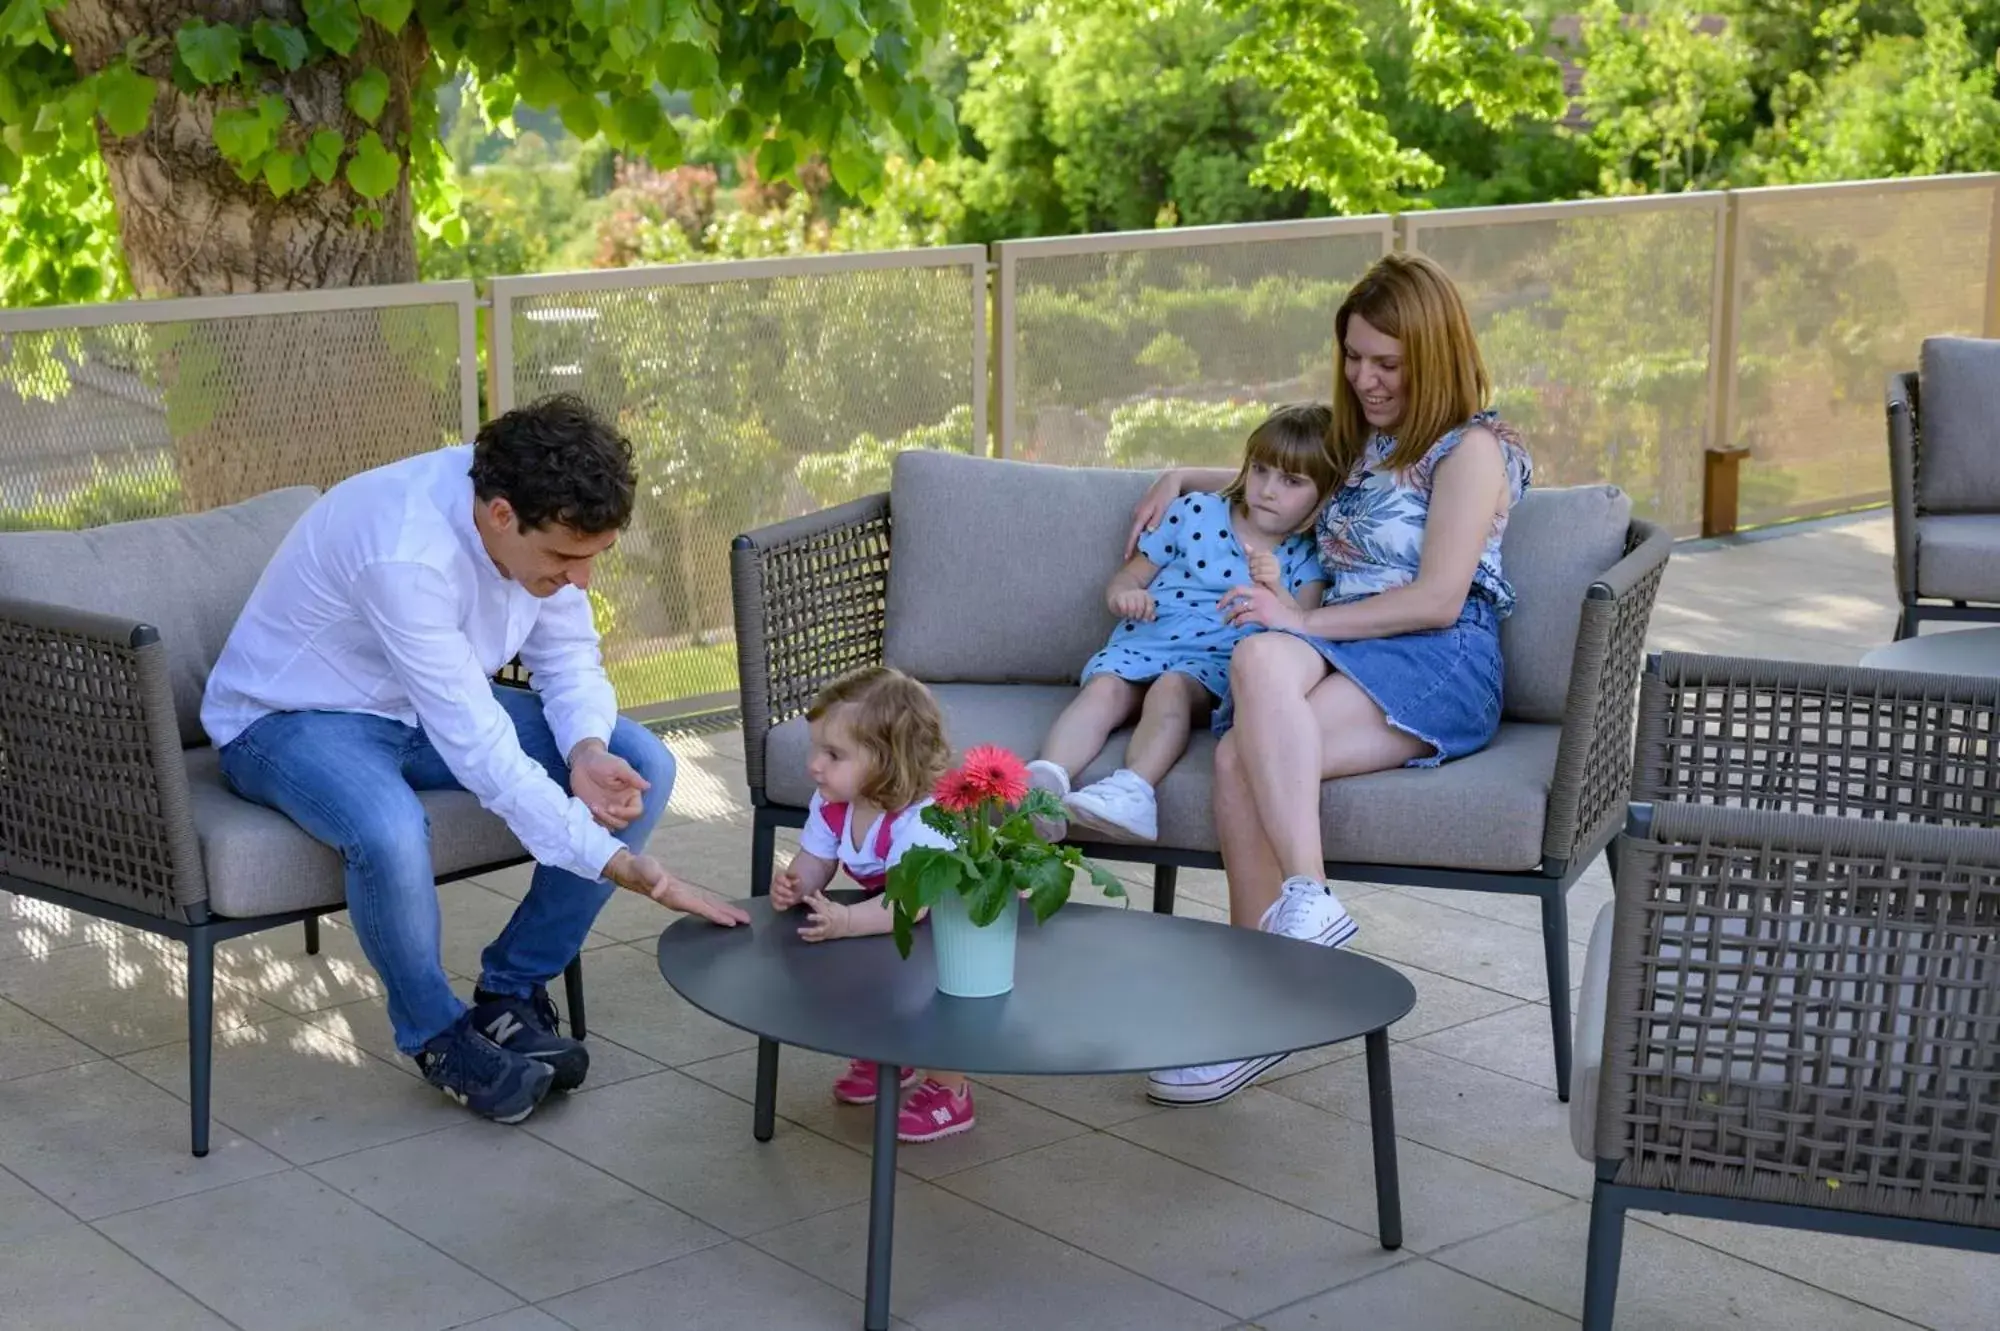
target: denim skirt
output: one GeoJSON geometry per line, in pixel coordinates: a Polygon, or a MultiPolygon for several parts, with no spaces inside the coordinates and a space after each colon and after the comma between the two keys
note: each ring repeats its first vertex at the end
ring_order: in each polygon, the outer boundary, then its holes
{"type": "Polygon", "coordinates": [[[1295,634],[1312,645],[1335,670],[1349,678],[1380,707],[1391,726],[1433,746],[1434,753],[1411,760],[1406,766],[1429,767],[1476,752],[1491,742],[1499,727],[1502,705],[1503,671],[1497,611],[1490,600],[1476,592],[1468,598],[1456,623],[1446,628],[1382,638],[1336,641],[1295,634]]]}

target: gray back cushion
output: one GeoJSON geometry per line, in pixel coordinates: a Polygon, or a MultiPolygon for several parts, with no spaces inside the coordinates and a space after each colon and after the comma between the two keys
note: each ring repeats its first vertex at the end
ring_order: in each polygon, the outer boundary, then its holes
{"type": "Polygon", "coordinates": [[[976,458],[954,453],[911,450],[896,455],[892,477],[893,552],[887,589],[886,662],[927,681],[1074,683],[1087,659],[1103,645],[1116,623],[1105,604],[1104,586],[1121,563],[1134,506],[1154,478],[1152,473],[1058,467],[976,458]]]}
{"type": "Polygon", "coordinates": [[[1631,499],[1615,486],[1598,485],[1555,489],[1530,489],[1512,511],[1502,546],[1502,569],[1516,595],[1516,607],[1501,627],[1504,668],[1504,713],[1511,720],[1551,723],[1562,721],[1582,603],[1588,587],[1622,558],[1631,516],[1631,499]]]}
{"type": "MultiPolygon", "coordinates": [[[[1046,466],[910,450],[895,458],[892,486],[893,539],[885,652],[888,663],[930,682],[1074,683],[1086,660],[1103,645],[1116,622],[1104,604],[1103,586],[1122,561],[1133,509],[1153,474],[1046,466]]],[[[1502,627],[1507,715],[1522,721],[1559,722],[1564,710],[1582,598],[1588,586],[1622,557],[1631,511],[1630,499],[1614,486],[1529,491],[1511,516],[1503,548],[1503,569],[1517,592],[1517,608],[1502,627]]]]}
{"type": "Polygon", "coordinates": [[[2000,512],[2000,341],[1958,337],[1933,337],[1923,341],[1920,359],[1920,447],[1917,477],[1917,504],[1922,511],[1938,513],[2000,512]]]}
{"type": "Polygon", "coordinates": [[[137,521],[78,531],[0,534],[0,597],[55,603],[144,622],[158,628],[168,655],[177,721],[184,746],[207,742],[198,714],[207,677],[257,579],[287,533],[318,496],[309,486],[267,493],[238,504],[191,515],[137,521]]]}

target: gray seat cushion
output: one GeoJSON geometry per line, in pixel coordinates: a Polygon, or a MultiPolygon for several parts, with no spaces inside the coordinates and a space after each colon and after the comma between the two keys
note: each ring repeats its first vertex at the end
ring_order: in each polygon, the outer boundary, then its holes
{"type": "Polygon", "coordinates": [[[2000,512],[1985,515],[1964,514],[1923,516],[1917,520],[1918,592],[1920,596],[2000,603],[2000,512]]]}
{"type": "Polygon", "coordinates": [[[310,487],[294,487],[198,514],[130,522],[79,531],[0,534],[0,596],[64,605],[149,623],[159,630],[167,652],[177,720],[183,745],[207,743],[198,715],[208,675],[254,585],[284,537],[318,495],[310,487]]]}
{"type": "Polygon", "coordinates": [[[1917,488],[1918,511],[1929,513],[2000,513],[2000,341],[1958,337],[1935,337],[1924,340],[1920,355],[1920,445],[1917,488]]]}
{"type": "Polygon", "coordinates": [[[895,456],[892,481],[893,549],[887,591],[886,662],[919,678],[932,681],[1074,683],[1089,657],[1103,645],[1116,623],[1105,604],[1104,587],[1121,562],[1134,506],[1154,478],[1150,473],[1046,466],[910,449],[895,456]]]}
{"type": "MultiPolygon", "coordinates": [[[[336,852],[311,838],[283,814],[236,797],[223,783],[215,749],[203,747],[184,750],[193,813],[208,883],[210,909],[221,916],[246,917],[339,903],[345,900],[343,864],[336,852]]],[[[460,791],[432,791],[419,796],[431,821],[433,866],[441,879],[474,869],[526,859],[525,851],[500,819],[481,808],[473,795],[460,791]]]]}
{"type": "Polygon", "coordinates": [[[1528,491],[1511,514],[1502,547],[1502,570],[1516,592],[1516,606],[1500,628],[1504,663],[1504,715],[1513,720],[1560,724],[1564,713],[1582,604],[1588,588],[1623,557],[1631,516],[1631,499],[1617,487],[1600,485],[1528,491]]]}
{"type": "MultiPolygon", "coordinates": [[[[1554,772],[1559,727],[1506,722],[1492,745],[1479,753],[1430,770],[1403,769],[1328,782],[1322,787],[1321,812],[1326,858],[1337,861],[1512,871],[1539,867],[1547,796],[1554,772]]],[[[1025,757],[1034,756],[1051,722],[1076,692],[1072,686],[957,684],[933,685],[956,751],[981,743],[999,744],[1025,757]]],[[[1211,807],[1214,737],[1205,732],[1194,735],[1187,753],[1160,785],[1161,846],[1213,852],[1218,849],[1211,807]]],[[[774,803],[804,807],[812,789],[805,776],[809,747],[807,722],[798,717],[772,730],[767,743],[768,796],[774,803]]],[[[1121,760],[1130,731],[1118,733],[1084,776],[1086,782],[1109,774],[1121,760]]]]}

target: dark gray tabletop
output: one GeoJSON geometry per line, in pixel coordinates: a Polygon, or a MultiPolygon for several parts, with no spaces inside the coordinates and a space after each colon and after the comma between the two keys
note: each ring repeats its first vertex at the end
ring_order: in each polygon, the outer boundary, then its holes
{"type": "Polygon", "coordinates": [[[752,923],[728,930],[688,916],[664,930],[657,949],[664,979],[696,1007],[733,1026],[784,1044],[876,1062],[986,1074],[1078,1074],[1132,1072],[1227,1061],[1331,1044],[1384,1028],[1408,1013],[1415,991],[1404,975],[1370,958],[1215,923],[1111,907],[1067,906],[1043,926],[1022,910],[1014,991],[992,999],[959,999],[938,994],[928,927],[919,926],[910,959],[900,959],[888,935],[809,945],[796,937],[799,912],[778,915],[762,899],[746,903],[752,923]]]}
{"type": "Polygon", "coordinates": [[[1867,653],[1859,663],[1865,667],[1975,676],[2000,677],[2000,627],[1936,632],[1895,642],[1867,653]]]}

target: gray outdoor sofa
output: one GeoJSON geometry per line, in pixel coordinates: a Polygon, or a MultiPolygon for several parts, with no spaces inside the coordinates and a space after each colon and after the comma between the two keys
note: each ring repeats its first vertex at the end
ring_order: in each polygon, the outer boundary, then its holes
{"type": "MultiPolygon", "coordinates": [[[[732,559],[747,774],[753,806],[752,893],[768,892],[776,828],[802,824],[809,799],[805,707],[825,682],[864,663],[887,662],[932,685],[956,749],[994,742],[1029,757],[1071,695],[1079,669],[1114,626],[1101,590],[1121,559],[1133,506],[1153,477],[913,451],[897,456],[890,491],[738,537],[732,559]]],[[[1510,520],[1503,556],[1520,605],[1502,628],[1506,668],[1503,727],[1489,749],[1437,769],[1393,771],[1325,783],[1322,808],[1327,873],[1337,879],[1531,895],[1540,899],[1559,1095],[1568,1099],[1570,1061],[1567,890],[1619,830],[1627,803],[1635,681],[1669,538],[1660,527],[1631,517],[1629,498],[1611,486],[1531,490],[1510,520]]],[[[1155,864],[1154,910],[1172,911],[1177,867],[1220,867],[1210,801],[1214,738],[1202,733],[1160,786],[1159,844],[1088,843],[1091,856],[1155,864]]],[[[776,1074],[776,1047],[760,1046],[757,1130],[768,1132],[776,1074]]],[[[1083,779],[1107,774],[1123,752],[1121,734],[1083,779]]]]}
{"type": "Polygon", "coordinates": [[[1922,342],[1919,373],[1896,373],[1889,378],[1886,401],[1897,584],[1902,608],[1895,637],[1915,637],[1924,620],[2000,623],[2000,340],[1933,336],[1922,342]]]}
{"type": "MultiPolygon", "coordinates": [[[[186,944],[192,1151],[208,1153],[214,947],[234,937],[303,922],[308,953],[318,951],[318,917],[345,907],[341,859],[280,814],[237,798],[225,787],[198,713],[206,678],[261,570],[318,492],[294,487],[200,514],[132,522],[81,531],[0,534],[0,888],[177,940],[186,944]]],[[[422,794],[431,821],[433,864],[441,882],[523,862],[527,855],[504,824],[463,791],[422,794]]],[[[565,974],[572,1034],[585,1034],[580,966],[565,974]]]]}

